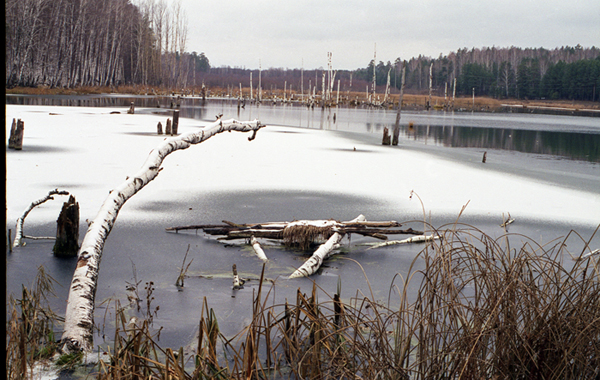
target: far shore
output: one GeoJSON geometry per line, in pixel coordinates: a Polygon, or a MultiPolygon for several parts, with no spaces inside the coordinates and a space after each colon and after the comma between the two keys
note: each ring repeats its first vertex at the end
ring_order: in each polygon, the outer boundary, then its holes
{"type": "MultiPolygon", "coordinates": [[[[498,99],[487,97],[463,97],[439,96],[424,94],[405,94],[403,96],[403,109],[412,110],[426,110],[429,103],[432,110],[447,110],[487,112],[505,112],[550,113],[586,116],[600,116],[600,102],[538,99],[534,100],[510,99],[498,99]]],[[[189,88],[183,91],[177,91],[166,88],[155,88],[144,86],[121,86],[119,87],[86,87],[69,89],[40,87],[36,88],[21,87],[6,89],[6,94],[25,95],[96,95],[107,94],[173,96],[201,96],[201,88],[189,88]]],[[[335,105],[336,100],[340,105],[352,105],[369,104],[368,94],[361,92],[340,91],[338,96],[337,91],[332,95],[333,100],[327,105],[335,105]]],[[[271,91],[263,90],[262,95],[263,101],[299,101],[306,100],[307,94],[303,96],[295,91],[284,91],[280,89],[271,91]]],[[[390,93],[386,99],[383,93],[376,93],[374,103],[383,108],[396,108],[398,104],[399,93],[390,93]]],[[[207,99],[228,97],[234,99],[239,99],[239,89],[210,88],[207,92],[207,99]]],[[[245,99],[249,99],[251,93],[256,97],[256,88],[252,93],[250,88],[242,88],[242,94],[245,99]]],[[[320,93],[316,95],[318,101],[320,93]]]]}

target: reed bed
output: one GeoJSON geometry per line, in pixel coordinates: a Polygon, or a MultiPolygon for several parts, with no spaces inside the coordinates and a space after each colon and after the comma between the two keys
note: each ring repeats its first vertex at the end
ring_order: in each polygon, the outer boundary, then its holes
{"type": "Polygon", "coordinates": [[[591,250],[584,240],[585,252],[570,252],[567,248],[568,239],[583,239],[573,232],[563,240],[543,246],[524,236],[507,234],[496,240],[471,226],[452,225],[432,230],[441,238],[427,243],[416,256],[408,273],[393,278],[387,305],[375,300],[372,294],[343,298],[341,281],[332,297],[313,282],[312,292],[304,293],[299,289],[293,303],[273,304],[271,290],[264,286],[264,269],[253,299],[253,317],[250,325],[233,337],[226,337],[219,331],[218,318],[205,302],[194,347],[176,350],[160,348],[147,321],[132,325],[118,312],[118,326],[108,362],[101,362],[96,377],[101,379],[434,379],[510,378],[515,379],[579,379],[600,377],[600,289],[597,254],[579,260],[581,255],[591,250]]]}

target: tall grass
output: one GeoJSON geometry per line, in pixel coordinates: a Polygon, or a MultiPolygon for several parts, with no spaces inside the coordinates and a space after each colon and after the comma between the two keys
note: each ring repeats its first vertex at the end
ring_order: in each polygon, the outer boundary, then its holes
{"type": "Polygon", "coordinates": [[[14,299],[12,294],[9,298],[7,307],[8,319],[6,326],[6,369],[7,379],[24,379],[31,377],[35,363],[50,360],[58,350],[58,345],[55,338],[55,322],[63,322],[61,318],[52,311],[48,305],[48,296],[53,295],[55,280],[46,273],[43,267],[39,267],[38,272],[31,290],[23,285],[21,299],[14,299]]]}
{"type": "MultiPolygon", "coordinates": [[[[305,294],[299,289],[293,302],[273,305],[271,290],[263,286],[264,270],[253,298],[252,322],[234,337],[226,337],[219,331],[218,318],[205,301],[194,348],[190,350],[161,349],[150,332],[147,320],[134,326],[126,323],[123,313],[118,313],[118,326],[110,353],[111,360],[100,365],[97,379],[267,379],[449,379],[497,378],[526,379],[586,379],[600,377],[600,289],[597,256],[577,259],[583,252],[568,252],[568,239],[581,239],[575,234],[545,247],[524,236],[506,234],[496,240],[471,226],[452,225],[434,230],[442,239],[427,243],[415,258],[409,273],[393,278],[388,304],[377,302],[372,294],[343,298],[341,281],[332,297],[314,283],[311,291],[305,294]]],[[[585,241],[585,252],[590,250],[585,241]]]]}

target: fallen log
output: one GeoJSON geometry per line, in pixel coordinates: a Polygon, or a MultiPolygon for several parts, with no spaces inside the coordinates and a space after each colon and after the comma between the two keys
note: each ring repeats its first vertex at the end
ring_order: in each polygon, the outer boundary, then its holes
{"type": "MultiPolygon", "coordinates": [[[[346,232],[342,232],[335,230],[326,242],[320,246],[306,262],[288,277],[290,279],[302,277],[307,277],[315,273],[320,267],[325,259],[330,256],[332,251],[338,247],[346,232]]],[[[366,220],[365,216],[361,214],[357,218],[345,224],[350,224],[367,221],[366,220]]]]}
{"type": "Polygon", "coordinates": [[[201,230],[208,235],[219,236],[219,240],[251,239],[253,237],[280,240],[287,246],[295,246],[303,250],[308,250],[312,245],[324,243],[333,233],[334,229],[343,234],[355,233],[364,236],[373,237],[382,240],[387,240],[388,235],[406,234],[415,235],[423,235],[422,231],[410,229],[399,229],[403,225],[395,221],[369,221],[356,219],[352,221],[340,222],[333,220],[304,220],[289,222],[252,223],[242,224],[223,221],[224,224],[205,224],[171,227],[165,229],[169,232],[177,232],[185,230],[201,230]]]}
{"type": "Polygon", "coordinates": [[[254,139],[258,130],[264,126],[258,120],[245,122],[236,121],[237,120],[219,120],[208,125],[200,130],[165,139],[158,147],[151,151],[141,169],[134,175],[127,178],[125,182],[110,192],[95,218],[90,224],[79,250],[76,268],[71,282],[65,315],[64,330],[61,340],[63,351],[68,352],[90,352],[93,347],[93,315],[98,273],[104,244],[116,220],[118,213],[124,204],[129,199],[156,177],[162,169],[161,165],[166,156],[178,150],[182,150],[203,142],[215,135],[226,131],[253,132],[250,141],[254,139]]]}
{"type": "Polygon", "coordinates": [[[225,221],[221,224],[203,224],[172,227],[166,228],[166,231],[178,233],[183,230],[201,230],[208,235],[219,236],[217,240],[227,240],[244,239],[248,240],[259,257],[266,261],[266,256],[262,258],[263,253],[258,243],[257,238],[281,240],[285,246],[294,246],[306,251],[315,244],[321,244],[308,260],[288,278],[294,278],[312,275],[317,271],[325,259],[330,256],[333,250],[337,248],[345,235],[354,233],[382,240],[387,240],[389,235],[406,234],[417,235],[415,241],[422,238],[423,232],[411,229],[399,229],[403,225],[395,221],[367,221],[363,214],[358,217],[350,221],[340,222],[332,219],[328,220],[298,220],[290,222],[247,223],[243,224],[225,221]]]}
{"type": "Polygon", "coordinates": [[[289,276],[289,279],[297,278],[302,277],[307,277],[315,273],[319,269],[323,262],[331,253],[340,242],[343,239],[344,235],[336,231],[331,236],[324,244],[322,244],[304,264],[289,276]]]}
{"type": "Polygon", "coordinates": [[[418,243],[426,242],[435,240],[440,238],[436,235],[429,235],[427,236],[423,235],[421,236],[416,236],[402,240],[387,241],[387,242],[375,244],[368,248],[368,250],[388,246],[401,244],[418,243]]]}

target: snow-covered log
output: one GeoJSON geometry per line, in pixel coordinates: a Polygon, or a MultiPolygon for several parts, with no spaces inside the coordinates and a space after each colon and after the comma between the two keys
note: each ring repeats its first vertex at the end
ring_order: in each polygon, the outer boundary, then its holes
{"type": "MultiPolygon", "coordinates": [[[[24,221],[28,214],[36,207],[44,203],[49,200],[53,200],[55,195],[69,195],[69,192],[65,191],[60,191],[57,189],[50,191],[46,196],[36,201],[32,202],[29,206],[17,220],[16,223],[15,238],[13,243],[13,247],[18,247],[24,244],[23,239],[25,238],[23,230],[24,221]]],[[[34,238],[28,237],[31,239],[36,239],[34,238]]]]}
{"type": "Polygon", "coordinates": [[[264,126],[257,120],[244,122],[232,120],[218,120],[200,130],[165,139],[158,147],[151,151],[143,166],[134,176],[127,178],[125,182],[110,192],[95,218],[90,224],[79,251],[75,272],[70,286],[62,338],[63,349],[69,352],[80,351],[88,352],[92,350],[93,344],[93,315],[98,273],[104,244],[116,220],[119,211],[126,201],[134,195],[157,176],[161,169],[161,165],[166,156],[178,150],[182,150],[203,142],[215,135],[226,131],[253,132],[249,140],[253,140],[258,130],[264,126]]]}

